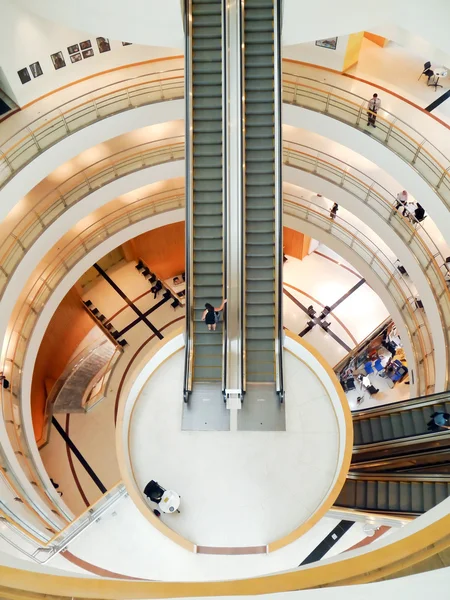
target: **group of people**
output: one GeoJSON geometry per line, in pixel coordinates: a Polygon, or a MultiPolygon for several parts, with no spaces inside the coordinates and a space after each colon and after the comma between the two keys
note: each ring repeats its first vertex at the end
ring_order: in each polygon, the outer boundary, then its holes
{"type": "Polygon", "coordinates": [[[424,208],[423,208],[420,203],[409,202],[408,191],[404,190],[397,194],[397,202],[395,208],[397,210],[405,217],[409,218],[410,220],[418,222],[423,221],[426,216],[424,208]]]}

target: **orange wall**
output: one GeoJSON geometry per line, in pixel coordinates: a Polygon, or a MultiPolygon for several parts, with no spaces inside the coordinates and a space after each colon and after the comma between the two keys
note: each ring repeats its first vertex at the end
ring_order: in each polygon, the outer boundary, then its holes
{"type": "Polygon", "coordinates": [[[185,226],[184,222],[179,222],[152,230],[133,239],[123,245],[124,254],[127,260],[136,260],[141,257],[149,267],[163,280],[179,274],[185,271],[185,226]]]}
{"type": "Polygon", "coordinates": [[[307,256],[311,237],[305,235],[302,233],[284,226],[283,231],[283,236],[284,254],[300,259],[300,260],[307,256]]]}
{"type": "Polygon", "coordinates": [[[349,34],[346,52],[343,65],[342,72],[346,71],[357,63],[359,59],[359,55],[364,35],[364,32],[349,34]]]}
{"type": "Polygon", "coordinates": [[[378,45],[382,47],[385,47],[389,40],[386,38],[366,31],[364,33],[364,37],[369,40],[378,45]]]}
{"type": "Polygon", "coordinates": [[[72,288],[62,301],[55,312],[47,328],[39,349],[33,374],[31,397],[31,408],[35,437],[37,441],[41,440],[43,433],[45,408],[47,395],[53,384],[62,373],[73,353],[84,338],[95,325],[82,306],[78,293],[72,288]]]}

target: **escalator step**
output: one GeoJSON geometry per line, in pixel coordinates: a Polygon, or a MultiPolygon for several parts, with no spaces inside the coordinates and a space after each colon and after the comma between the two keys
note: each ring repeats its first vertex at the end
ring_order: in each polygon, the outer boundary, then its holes
{"type": "Polygon", "coordinates": [[[437,504],[441,502],[447,498],[450,494],[450,488],[449,484],[445,483],[436,482],[434,485],[435,499],[435,503],[437,504]]]}
{"type": "Polygon", "coordinates": [[[378,507],[377,505],[378,510],[388,510],[389,508],[388,487],[388,483],[385,481],[378,481],[377,492],[377,499],[378,507]]]}
{"type": "MultiPolygon", "coordinates": [[[[433,508],[436,504],[435,487],[435,483],[427,482],[424,481],[420,484],[422,488],[421,493],[423,498],[422,503],[422,508],[420,512],[425,512],[433,508]]],[[[415,505],[414,502],[414,493],[413,496],[413,506],[415,505]]],[[[419,484],[414,483],[414,486],[419,484]]]]}
{"type": "Polygon", "coordinates": [[[412,507],[411,484],[410,482],[405,482],[401,481],[403,482],[399,482],[400,493],[399,494],[399,509],[403,512],[410,512],[412,507]]]}
{"type": "Polygon", "coordinates": [[[412,417],[414,429],[414,434],[421,434],[427,432],[427,425],[428,419],[425,412],[422,407],[422,409],[413,409],[410,411],[412,417]]]}
{"type": "Polygon", "coordinates": [[[362,444],[363,442],[360,421],[358,420],[354,420],[353,424],[354,432],[354,445],[357,446],[362,444]]]}
{"type": "Polygon", "coordinates": [[[400,507],[400,491],[399,482],[395,481],[388,481],[388,502],[389,510],[394,511],[398,511],[400,507]]]}
{"type": "Polygon", "coordinates": [[[393,432],[393,436],[395,439],[405,437],[405,431],[403,423],[403,420],[401,416],[401,413],[392,413],[390,416],[392,427],[393,432]]]}
{"type": "Polygon", "coordinates": [[[402,423],[404,428],[405,436],[407,437],[411,436],[415,434],[415,430],[414,423],[412,418],[411,411],[404,411],[399,413],[398,413],[401,417],[402,423]]]}
{"type": "Polygon", "coordinates": [[[378,508],[378,500],[377,481],[367,481],[366,484],[366,509],[377,510],[378,508]]]}
{"type": "Polygon", "coordinates": [[[369,425],[371,429],[372,435],[372,439],[374,442],[383,440],[383,434],[380,420],[377,418],[372,418],[370,419],[369,420],[369,425]]]}
{"type": "Polygon", "coordinates": [[[367,507],[367,482],[362,480],[356,480],[355,507],[363,509],[367,507]]]}
{"type": "Polygon", "coordinates": [[[381,416],[380,418],[381,428],[383,432],[383,439],[387,440],[395,438],[394,437],[394,436],[392,424],[390,417],[391,416],[381,416]]]}
{"type": "Polygon", "coordinates": [[[363,444],[369,444],[373,442],[373,437],[372,430],[369,423],[369,419],[365,419],[360,421],[361,435],[363,444]]]}

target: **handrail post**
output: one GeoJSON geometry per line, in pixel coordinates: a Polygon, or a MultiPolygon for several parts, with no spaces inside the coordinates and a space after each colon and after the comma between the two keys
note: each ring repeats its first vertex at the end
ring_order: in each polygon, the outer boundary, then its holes
{"type": "Polygon", "coordinates": [[[70,131],[66,120],[64,114],[61,110],[58,109],[58,111],[60,114],[60,115],[62,118],[66,131],[66,132],[69,136],[70,132],[70,131]]]}
{"type": "Polygon", "coordinates": [[[1,156],[5,161],[6,164],[10,170],[11,176],[14,172],[14,171],[10,162],[6,154],[2,151],[0,151],[1,155],[1,156]]]}
{"type": "Polygon", "coordinates": [[[30,134],[39,152],[42,150],[37,140],[36,136],[32,130],[27,126],[26,128],[27,130],[30,134]]]}
{"type": "Polygon", "coordinates": [[[422,141],[418,146],[413,158],[411,162],[412,165],[414,165],[418,157],[423,146],[426,141],[425,139],[422,139],[422,141]]]}

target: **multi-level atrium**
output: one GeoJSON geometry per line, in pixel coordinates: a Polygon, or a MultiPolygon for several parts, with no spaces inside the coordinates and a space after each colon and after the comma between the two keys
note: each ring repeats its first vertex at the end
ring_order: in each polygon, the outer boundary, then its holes
{"type": "Polygon", "coordinates": [[[448,598],[450,527],[450,216],[450,80],[449,3],[444,0],[379,0],[376,5],[352,0],[305,2],[298,0],[129,0],[65,1],[0,0],[0,296],[1,365],[0,462],[0,596],[7,599],[82,598],[113,599],[224,596],[291,593],[302,598],[448,598]]]}

